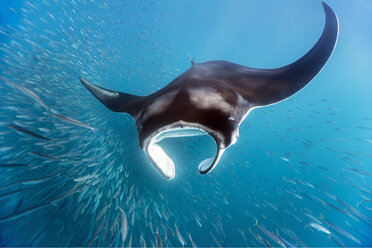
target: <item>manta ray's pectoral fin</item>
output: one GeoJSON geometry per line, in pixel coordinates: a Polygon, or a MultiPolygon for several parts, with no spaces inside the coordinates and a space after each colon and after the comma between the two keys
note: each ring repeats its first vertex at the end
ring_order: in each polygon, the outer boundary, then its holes
{"type": "Polygon", "coordinates": [[[113,91],[111,90],[105,89],[89,82],[80,76],[80,80],[85,87],[103,104],[112,111],[117,112],[124,112],[129,114],[135,118],[135,117],[141,109],[142,103],[145,97],[137,96],[120,92],[113,91]]]}
{"type": "Polygon", "coordinates": [[[217,152],[214,158],[209,158],[204,160],[200,163],[198,168],[201,175],[202,174],[206,174],[212,171],[218,163],[221,157],[225,150],[226,149],[224,149],[217,147],[217,152]]]}
{"type": "Polygon", "coordinates": [[[285,99],[296,93],[308,84],[320,71],[326,63],[331,55],[337,42],[338,34],[338,20],[336,14],[327,4],[323,3],[323,7],[325,12],[325,25],[321,36],[317,42],[310,51],[301,58],[293,63],[283,67],[275,69],[259,69],[251,68],[234,64],[225,65],[223,69],[226,71],[224,80],[229,82],[239,93],[242,97],[255,106],[262,106],[275,103],[285,99]]]}

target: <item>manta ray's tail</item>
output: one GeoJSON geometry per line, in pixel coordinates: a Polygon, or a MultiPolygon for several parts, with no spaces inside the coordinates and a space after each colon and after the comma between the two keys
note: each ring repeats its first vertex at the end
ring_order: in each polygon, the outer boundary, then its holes
{"type": "Polygon", "coordinates": [[[80,80],[85,87],[103,104],[112,111],[117,112],[124,112],[129,114],[135,119],[140,110],[145,97],[137,96],[120,92],[118,92],[106,89],[103,88],[91,83],[80,76],[80,80]]]}

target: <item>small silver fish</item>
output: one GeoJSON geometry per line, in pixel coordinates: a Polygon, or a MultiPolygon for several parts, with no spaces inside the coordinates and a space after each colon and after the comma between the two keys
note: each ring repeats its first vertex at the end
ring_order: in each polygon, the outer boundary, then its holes
{"type": "Polygon", "coordinates": [[[256,218],[256,222],[255,225],[269,237],[274,241],[280,245],[280,246],[285,247],[287,246],[281,241],[281,239],[274,234],[264,228],[258,224],[258,220],[256,218]]]}
{"type": "Polygon", "coordinates": [[[356,243],[361,244],[361,242],[351,234],[339,227],[327,220],[322,216],[321,215],[321,219],[328,224],[331,228],[335,230],[350,240],[355,242],[356,243]]]}
{"type": "Polygon", "coordinates": [[[15,130],[26,134],[34,137],[37,138],[45,140],[51,140],[51,139],[34,132],[27,129],[18,125],[12,124],[7,124],[7,126],[15,130]]]}
{"type": "Polygon", "coordinates": [[[19,85],[16,85],[19,89],[28,95],[36,101],[46,109],[49,111],[50,110],[48,106],[44,103],[40,97],[32,91],[26,88],[19,85]]]}
{"type": "Polygon", "coordinates": [[[72,124],[83,127],[87,128],[93,131],[94,132],[95,132],[95,128],[91,127],[90,126],[75,119],[65,116],[56,114],[53,114],[51,115],[59,119],[72,124]]]}
{"type": "Polygon", "coordinates": [[[118,206],[119,209],[121,213],[121,224],[122,222],[121,231],[122,239],[123,243],[124,243],[127,237],[128,230],[128,226],[127,219],[125,212],[122,208],[118,206]]]}
{"type": "Polygon", "coordinates": [[[185,242],[177,227],[176,223],[175,225],[175,229],[177,237],[179,241],[182,245],[183,246],[185,246],[185,242]]]}
{"type": "Polygon", "coordinates": [[[94,175],[89,175],[77,178],[76,178],[72,181],[79,182],[88,180],[92,178],[97,178],[97,175],[93,174],[94,175]]]}
{"type": "Polygon", "coordinates": [[[310,223],[306,226],[309,226],[315,229],[316,231],[321,232],[328,234],[331,234],[331,232],[327,229],[321,225],[313,222],[310,223]]]}

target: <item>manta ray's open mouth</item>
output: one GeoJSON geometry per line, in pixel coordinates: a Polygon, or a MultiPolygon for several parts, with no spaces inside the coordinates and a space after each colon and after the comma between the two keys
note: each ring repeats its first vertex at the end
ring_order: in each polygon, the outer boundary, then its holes
{"type": "MultiPolygon", "coordinates": [[[[204,136],[209,134],[201,129],[189,127],[187,128],[178,128],[168,129],[164,131],[160,132],[152,137],[150,141],[146,150],[145,150],[154,168],[163,176],[168,179],[173,179],[175,176],[175,165],[173,161],[158,143],[167,138],[173,138],[195,136],[204,136]]],[[[207,173],[210,169],[210,167],[217,163],[222,153],[217,151],[217,154],[219,154],[218,158],[208,158],[202,161],[199,165],[199,172],[203,174],[207,173]]],[[[216,148],[218,150],[217,145],[216,148]]]]}

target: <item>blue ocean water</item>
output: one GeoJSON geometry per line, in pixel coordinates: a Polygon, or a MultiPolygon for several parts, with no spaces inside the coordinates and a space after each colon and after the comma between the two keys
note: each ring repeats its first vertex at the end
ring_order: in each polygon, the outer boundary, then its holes
{"type": "Polygon", "coordinates": [[[320,1],[269,0],[135,1],[62,0],[24,1],[2,0],[0,6],[0,246],[225,246],[306,246],[310,247],[351,246],[372,246],[372,89],[371,85],[372,43],[372,2],[365,0],[332,0],[326,1],[338,15],[340,28],[338,43],[330,59],[318,76],[305,88],[287,100],[274,105],[253,110],[241,125],[239,141],[226,151],[217,167],[208,175],[200,175],[197,169],[199,162],[213,155],[215,145],[208,135],[164,140],[162,145],[176,163],[176,178],[166,181],[154,170],[138,145],[138,132],[130,115],[113,113],[97,101],[79,82],[79,75],[106,88],[138,95],[148,95],[160,89],[190,67],[189,54],[198,62],[213,60],[225,60],[257,68],[277,68],[293,62],[305,54],[317,41],[323,29],[325,15],[320,1]]]}

